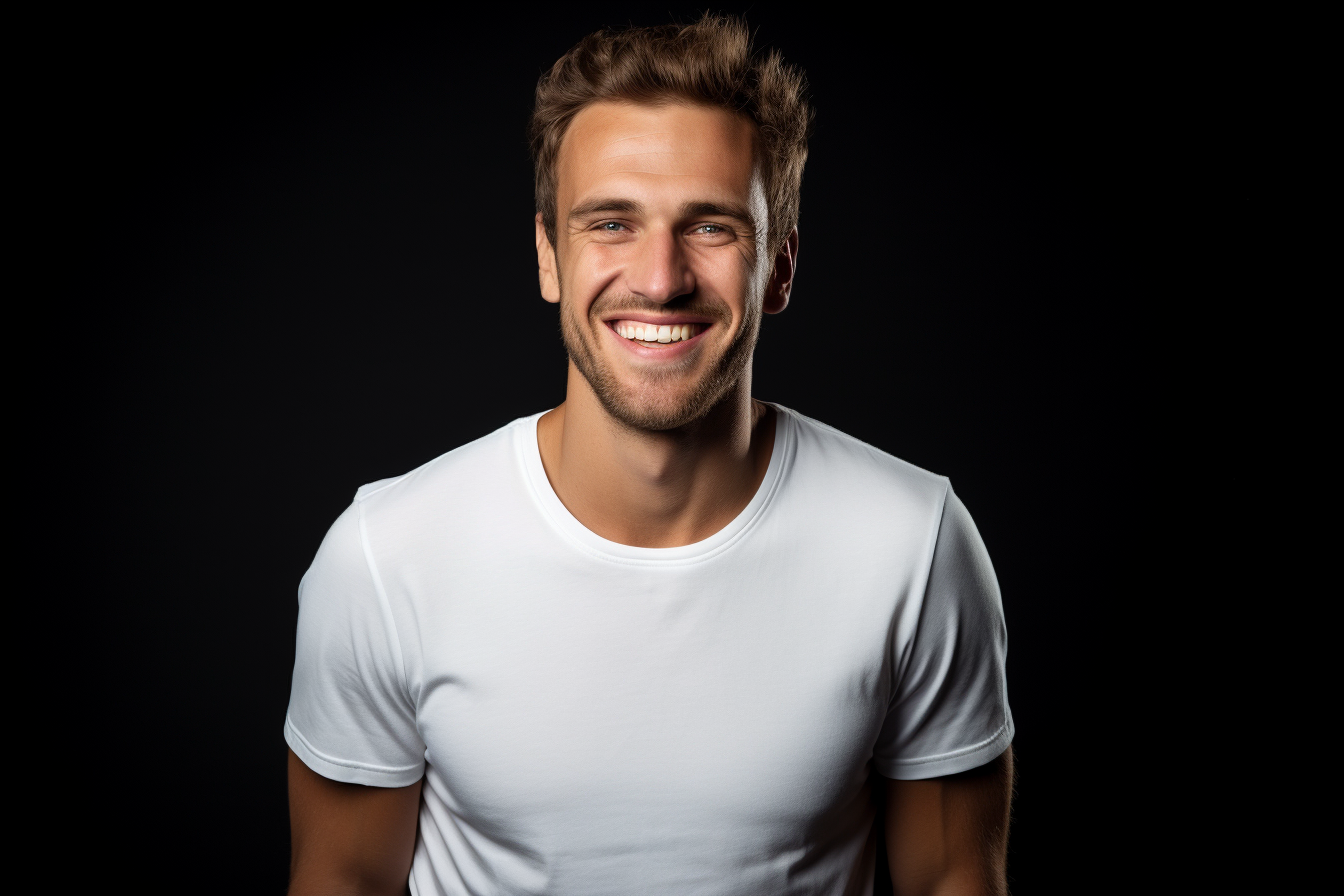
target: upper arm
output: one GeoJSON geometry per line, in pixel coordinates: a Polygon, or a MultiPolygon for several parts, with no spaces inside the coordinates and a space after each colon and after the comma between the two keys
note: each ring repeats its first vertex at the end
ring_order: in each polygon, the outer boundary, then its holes
{"type": "Polygon", "coordinates": [[[985,546],[966,508],[949,488],[944,502],[922,595],[913,592],[891,638],[892,693],[885,720],[874,748],[874,767],[882,776],[898,779],[923,779],[951,775],[989,762],[1011,743],[1014,731],[1007,695],[1006,674],[1007,635],[998,583],[985,546]],[[917,614],[912,624],[909,613],[917,614]]]}
{"type": "Polygon", "coordinates": [[[362,896],[400,896],[405,893],[414,850],[422,782],[391,788],[344,783],[325,778],[308,768],[291,750],[288,769],[292,846],[290,896],[358,894],[362,896]]]}
{"type": "Polygon", "coordinates": [[[285,722],[285,741],[310,769],[337,781],[381,787],[402,787],[418,781],[424,772],[424,745],[417,727],[416,708],[407,679],[392,608],[376,577],[376,566],[367,549],[362,506],[354,504],[339,517],[328,532],[300,586],[295,659],[290,701],[285,722]]]}
{"type": "Polygon", "coordinates": [[[408,688],[392,609],[381,589],[373,559],[367,551],[362,508],[356,503],[332,525],[301,585],[294,675],[284,734],[290,748],[288,769],[292,837],[291,894],[404,894],[414,850],[425,748],[417,729],[416,709],[408,688]]]}
{"type": "Polygon", "coordinates": [[[885,780],[885,838],[895,896],[1006,896],[1006,854],[1013,768],[1011,747],[990,763],[966,772],[921,780],[885,780]]]}

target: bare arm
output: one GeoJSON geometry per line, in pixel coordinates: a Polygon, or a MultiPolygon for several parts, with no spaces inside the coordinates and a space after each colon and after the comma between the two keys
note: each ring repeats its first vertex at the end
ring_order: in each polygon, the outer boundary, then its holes
{"type": "Polygon", "coordinates": [[[383,788],[336,782],[311,771],[292,751],[288,753],[288,768],[292,847],[290,896],[400,896],[406,892],[417,828],[421,783],[399,788],[383,788]]]}
{"type": "Polygon", "coordinates": [[[1011,748],[995,760],[979,768],[956,775],[917,781],[887,780],[885,814],[887,847],[895,896],[1007,896],[1006,854],[1013,767],[1011,748]]]}

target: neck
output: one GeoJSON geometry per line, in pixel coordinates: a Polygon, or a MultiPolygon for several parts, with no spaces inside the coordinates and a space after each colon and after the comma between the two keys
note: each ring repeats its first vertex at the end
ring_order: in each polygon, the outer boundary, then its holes
{"type": "Polygon", "coordinates": [[[751,501],[766,473],[774,443],[775,411],[750,397],[750,366],[737,384],[706,416],[685,427],[667,431],[650,431],[631,428],[610,417],[573,363],[569,368],[566,401],[538,421],[538,441],[543,464],[554,491],[569,511],[588,529],[611,541],[638,547],[672,547],[702,541],[727,525],[751,501]]]}

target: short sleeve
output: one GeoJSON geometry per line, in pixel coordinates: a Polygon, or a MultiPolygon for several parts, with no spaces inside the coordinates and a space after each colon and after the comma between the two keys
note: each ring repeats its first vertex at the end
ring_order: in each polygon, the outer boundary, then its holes
{"type": "Polygon", "coordinates": [[[360,508],[358,501],[333,524],[300,585],[295,667],[284,733],[288,745],[308,767],[331,780],[396,788],[415,783],[423,775],[425,748],[417,729],[415,707],[407,692],[398,638],[391,611],[365,548],[360,508]]]}
{"type": "Polygon", "coordinates": [[[1011,743],[1014,731],[1007,695],[1005,667],[1007,640],[999,587],[986,548],[966,508],[949,487],[946,497],[914,636],[894,648],[901,654],[892,658],[897,677],[887,715],[874,752],[874,768],[888,778],[914,780],[953,774],[983,765],[1000,755],[1011,743]]]}

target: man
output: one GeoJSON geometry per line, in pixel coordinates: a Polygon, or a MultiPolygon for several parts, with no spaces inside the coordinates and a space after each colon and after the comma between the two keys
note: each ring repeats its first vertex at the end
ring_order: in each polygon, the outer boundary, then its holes
{"type": "MultiPolygon", "coordinates": [[[[751,360],[762,314],[785,310],[796,265],[798,200],[810,116],[799,75],[774,56],[753,56],[743,24],[707,17],[694,25],[589,35],[539,83],[533,126],[537,190],[536,240],[542,298],[558,304],[569,361],[566,402],[453,451],[404,476],[363,487],[327,536],[301,586],[297,661],[287,722],[294,852],[291,893],[403,893],[492,894],[854,894],[872,892],[878,811],[883,813],[893,883],[898,893],[1003,893],[1012,731],[1004,674],[1005,636],[997,584],[973,522],[945,481],[750,393],[751,360]]],[[[509,351],[508,314],[501,305],[499,343],[509,351]]]]}

